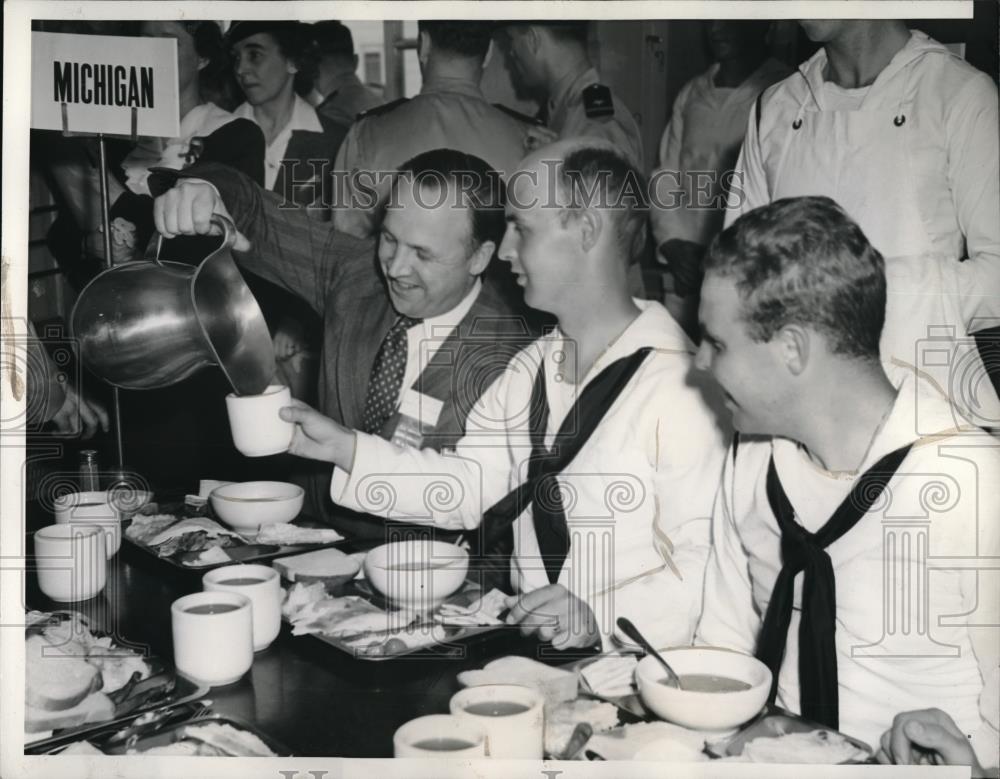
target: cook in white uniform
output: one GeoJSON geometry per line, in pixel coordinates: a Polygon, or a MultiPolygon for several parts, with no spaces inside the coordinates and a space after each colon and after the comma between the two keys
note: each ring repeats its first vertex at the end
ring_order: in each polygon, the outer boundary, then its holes
{"type": "Polygon", "coordinates": [[[746,130],[747,118],[757,96],[767,87],[786,77],[791,70],[784,63],[768,57],[765,37],[769,27],[768,21],[713,20],[705,23],[706,38],[713,57],[713,65],[683,85],[674,102],[671,117],[661,137],[657,170],[650,177],[651,204],[650,219],[658,251],[658,259],[670,268],[664,279],[666,306],[690,333],[696,331],[697,293],[701,278],[700,263],[705,249],[724,224],[726,196],[746,130]]]}
{"type": "Polygon", "coordinates": [[[1000,405],[968,333],[996,325],[1000,318],[1000,188],[997,89],[992,80],[919,31],[909,32],[901,21],[815,20],[801,23],[813,39],[826,44],[793,75],[766,91],[750,118],[738,168],[743,172],[742,190],[733,190],[727,223],[754,207],[788,196],[825,194],[843,205],[886,259],[889,297],[881,350],[884,363],[927,375],[979,426],[1000,426],[1000,405]]]}

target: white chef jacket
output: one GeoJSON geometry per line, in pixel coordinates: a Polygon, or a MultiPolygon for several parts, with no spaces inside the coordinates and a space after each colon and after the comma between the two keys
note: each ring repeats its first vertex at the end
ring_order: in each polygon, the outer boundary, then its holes
{"type": "Polygon", "coordinates": [[[706,246],[722,228],[725,215],[724,176],[734,170],[746,129],[750,110],[760,91],[788,75],[790,69],[779,60],[767,59],[737,87],[718,87],[714,82],[720,66],[716,63],[684,85],[675,100],[671,117],[661,137],[657,170],[651,176],[650,182],[656,196],[649,215],[658,246],[668,239],[682,239],[706,246]]]}
{"type": "MultiPolygon", "coordinates": [[[[398,447],[377,437],[359,433],[352,473],[335,468],[330,492],[334,503],[392,519],[456,529],[478,527],[483,513],[524,480],[531,451],[527,411],[538,367],[544,361],[549,413],[546,441],[548,447],[583,386],[611,363],[649,345],[654,348],[573,461],[559,476],[570,537],[570,552],[557,581],[590,605],[606,643],[610,638],[617,616],[629,616],[657,645],[689,644],[701,604],[703,572],[708,552],[710,507],[719,482],[727,436],[716,412],[711,388],[700,386],[701,376],[691,375],[692,346],[678,325],[659,303],[636,300],[642,312],[597,361],[580,386],[568,382],[563,372],[570,343],[557,331],[521,350],[468,415],[467,433],[452,453],[398,447]]],[[[548,585],[529,508],[515,521],[512,584],[521,593],[548,585]]]]}
{"type": "MultiPolygon", "coordinates": [[[[861,468],[865,471],[889,452],[917,441],[882,495],[854,527],[827,548],[836,577],[836,645],[838,662],[840,729],[875,746],[898,712],[937,707],[949,713],[972,742],[984,765],[995,764],[997,751],[1000,593],[1000,441],[981,431],[955,433],[951,407],[921,381],[906,379],[861,468]],[[937,419],[941,434],[920,438],[913,433],[916,405],[926,404],[923,419],[937,419]]],[[[713,518],[713,549],[707,568],[704,607],[695,642],[753,652],[781,564],[780,531],[766,496],[766,476],[771,455],[798,522],[813,533],[825,524],[854,484],[853,474],[831,474],[818,467],[795,442],[785,439],[741,439],[735,461],[730,450],[713,518]]],[[[799,712],[798,645],[803,574],[796,576],[792,617],[779,681],[778,703],[799,712]]]]}
{"type": "Polygon", "coordinates": [[[1000,324],[1000,150],[997,88],[991,79],[921,32],[916,31],[870,86],[857,90],[830,90],[822,77],[828,61],[823,48],[799,68],[798,72],[764,92],[758,133],[756,111],[752,111],[738,165],[743,180],[730,196],[726,226],[748,210],[787,196],[826,195],[836,200],[859,225],[886,260],[888,302],[881,346],[883,361],[896,381],[898,364],[929,374],[977,425],[992,426],[1000,419],[1000,403],[966,334],[1000,324]],[[846,92],[860,98],[855,111],[846,92]]]}

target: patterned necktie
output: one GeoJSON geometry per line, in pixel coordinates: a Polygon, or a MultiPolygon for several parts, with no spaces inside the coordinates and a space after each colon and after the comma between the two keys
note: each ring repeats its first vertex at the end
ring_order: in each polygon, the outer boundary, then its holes
{"type": "Polygon", "coordinates": [[[407,352],[407,329],[423,321],[404,316],[400,316],[387,333],[378,350],[370,376],[363,419],[363,430],[367,433],[378,435],[385,422],[396,409],[400,390],[406,366],[407,352]]]}

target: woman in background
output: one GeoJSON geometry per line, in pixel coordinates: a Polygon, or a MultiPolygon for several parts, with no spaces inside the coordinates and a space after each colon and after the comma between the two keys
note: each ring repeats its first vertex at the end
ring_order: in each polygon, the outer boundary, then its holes
{"type": "MultiPolygon", "coordinates": [[[[323,186],[330,186],[333,163],[346,129],[319,115],[305,98],[312,90],[318,62],[318,52],[310,25],[292,21],[233,21],[226,37],[236,78],[246,100],[235,111],[235,115],[255,122],[264,133],[266,148],[263,158],[265,188],[278,194],[286,203],[305,208],[310,216],[325,221],[331,218],[330,208],[324,204],[323,186]],[[315,160],[330,161],[325,167],[312,165],[315,160]]],[[[260,301],[273,332],[280,380],[289,386],[294,396],[308,401],[315,391],[317,338],[321,330],[319,321],[303,308],[293,296],[273,286],[266,288],[256,285],[254,291],[260,301]]]]}

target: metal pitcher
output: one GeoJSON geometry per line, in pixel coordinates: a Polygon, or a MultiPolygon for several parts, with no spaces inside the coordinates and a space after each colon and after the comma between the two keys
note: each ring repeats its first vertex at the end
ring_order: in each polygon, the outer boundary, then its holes
{"type": "Polygon", "coordinates": [[[103,271],[82,290],[71,312],[71,328],[82,363],[98,376],[114,386],[130,389],[154,389],[178,383],[206,365],[219,365],[237,394],[261,394],[272,380],[276,369],[272,340],[259,305],[238,270],[230,252],[237,234],[231,221],[216,215],[212,221],[224,230],[221,245],[197,266],[159,261],[162,238],[154,261],[129,262],[103,271]]]}

